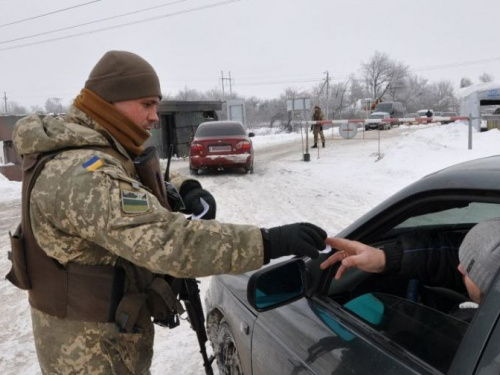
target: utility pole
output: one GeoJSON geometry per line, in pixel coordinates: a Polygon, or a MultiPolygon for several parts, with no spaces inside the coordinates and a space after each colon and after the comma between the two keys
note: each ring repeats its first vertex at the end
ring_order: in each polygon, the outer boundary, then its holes
{"type": "Polygon", "coordinates": [[[223,101],[225,101],[224,86],[224,79],[223,72],[221,69],[221,81],[222,93],[222,97],[223,101]]]}
{"type": "Polygon", "coordinates": [[[224,88],[225,82],[225,81],[229,81],[230,95],[232,95],[232,83],[231,72],[229,72],[229,78],[224,78],[223,71],[221,71],[221,78],[222,88],[223,100],[225,100],[224,88]]]}
{"type": "Polygon", "coordinates": [[[329,118],[329,80],[330,80],[329,76],[329,72],[328,71],[324,72],[326,73],[326,120],[330,119],[329,118]]]}
{"type": "Polygon", "coordinates": [[[7,99],[6,92],[4,92],[4,101],[5,115],[7,115],[7,99]]]}

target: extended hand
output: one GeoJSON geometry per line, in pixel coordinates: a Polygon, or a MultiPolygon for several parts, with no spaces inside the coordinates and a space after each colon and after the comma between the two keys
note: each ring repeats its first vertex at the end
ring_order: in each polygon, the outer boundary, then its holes
{"type": "Polygon", "coordinates": [[[296,223],[267,229],[261,228],[263,238],[264,248],[264,263],[268,263],[270,259],[274,259],[279,257],[288,255],[307,256],[311,258],[318,258],[320,249],[321,251],[326,247],[325,242],[327,235],[325,231],[315,225],[308,223],[296,223]]]}
{"type": "Polygon", "coordinates": [[[360,242],[339,238],[332,237],[326,239],[326,243],[336,250],[336,252],[320,265],[321,269],[325,269],[340,261],[341,263],[335,275],[335,279],[340,279],[345,271],[351,267],[355,267],[363,271],[374,273],[380,273],[384,270],[386,261],[384,252],[381,250],[364,244],[360,242]]]}

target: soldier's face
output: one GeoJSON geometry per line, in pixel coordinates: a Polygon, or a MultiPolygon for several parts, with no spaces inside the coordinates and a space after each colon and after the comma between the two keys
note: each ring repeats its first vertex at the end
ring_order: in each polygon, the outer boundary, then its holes
{"type": "Polygon", "coordinates": [[[116,102],[112,104],[117,108],[117,110],[128,117],[137,125],[144,129],[149,131],[159,119],[157,113],[157,107],[160,101],[158,97],[149,97],[145,98],[116,102]]]}

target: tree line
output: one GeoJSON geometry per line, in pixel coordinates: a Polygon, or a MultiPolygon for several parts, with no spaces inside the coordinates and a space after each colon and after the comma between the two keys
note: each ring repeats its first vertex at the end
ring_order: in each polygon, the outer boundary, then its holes
{"type": "MultiPolygon", "coordinates": [[[[291,120],[291,114],[287,112],[286,101],[290,99],[307,97],[311,98],[313,103],[328,109],[328,119],[335,119],[354,118],[367,115],[356,104],[361,99],[370,99],[377,102],[382,101],[397,101],[402,103],[408,113],[413,113],[421,109],[431,108],[436,111],[449,111],[458,112],[459,102],[452,82],[448,80],[443,80],[436,82],[430,82],[426,79],[410,72],[410,67],[403,62],[391,58],[387,53],[376,51],[366,62],[362,62],[357,73],[353,73],[346,79],[333,83],[324,81],[306,90],[298,90],[292,87],[287,88],[275,99],[261,99],[255,96],[249,97],[243,97],[234,92],[230,94],[223,95],[222,89],[216,88],[203,92],[186,86],[175,94],[167,94],[163,96],[163,100],[197,101],[220,101],[232,99],[243,99],[245,103],[247,123],[250,127],[259,126],[283,126],[291,120]]],[[[19,115],[29,113],[62,113],[66,112],[71,103],[65,104],[58,98],[48,98],[45,103],[44,107],[36,106],[26,107],[13,101],[9,102],[4,112],[11,115],[19,115]]],[[[494,78],[489,73],[484,73],[478,78],[478,82],[491,82],[494,78]]],[[[462,88],[472,85],[473,81],[467,77],[463,77],[458,85],[462,88]]],[[[224,108],[221,118],[225,118],[224,108]]]]}

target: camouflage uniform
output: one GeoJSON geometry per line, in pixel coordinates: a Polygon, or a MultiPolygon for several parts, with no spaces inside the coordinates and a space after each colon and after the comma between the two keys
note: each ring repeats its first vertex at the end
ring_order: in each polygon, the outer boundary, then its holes
{"type": "MultiPolygon", "coordinates": [[[[317,145],[318,141],[318,133],[320,137],[323,145],[324,146],[325,144],[325,137],[323,133],[323,129],[321,125],[313,125],[314,145],[317,145]]],[[[317,112],[316,109],[313,114],[312,120],[315,121],[320,121],[324,120],[324,115],[320,108],[317,112]]]]}
{"type": "MultiPolygon", "coordinates": [[[[197,277],[226,273],[240,273],[261,267],[263,263],[263,244],[260,229],[254,226],[225,224],[214,221],[188,221],[182,214],[169,212],[161,206],[156,198],[137,182],[136,176],[129,174],[118,160],[106,153],[90,149],[77,148],[87,146],[109,146],[110,135],[98,124],[84,113],[73,107],[65,118],[29,116],[18,122],[12,138],[20,155],[67,149],[47,163],[37,180],[31,194],[30,218],[37,242],[48,255],[64,265],[72,262],[89,265],[114,265],[119,257],[158,273],[181,277],[197,277]],[[129,193],[142,198],[140,207],[127,206],[126,198],[129,193]],[[96,155],[102,165],[92,171],[83,166],[96,155]]],[[[75,321],[57,318],[32,308],[32,322],[38,358],[43,374],[83,374],[88,375],[111,374],[148,374],[153,352],[154,327],[152,323],[137,333],[120,333],[115,323],[102,323],[75,321]]],[[[179,187],[184,180],[178,176],[173,182],[179,187]]],[[[115,144],[124,155],[128,155],[120,145],[115,144]]]]}

